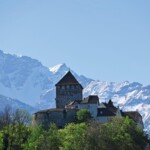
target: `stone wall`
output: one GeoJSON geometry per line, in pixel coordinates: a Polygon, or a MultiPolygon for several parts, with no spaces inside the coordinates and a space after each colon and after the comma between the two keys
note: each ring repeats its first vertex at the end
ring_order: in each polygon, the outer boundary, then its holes
{"type": "Polygon", "coordinates": [[[82,89],[80,85],[64,85],[62,86],[56,86],[56,107],[59,108],[65,108],[65,105],[72,101],[77,100],[77,101],[81,101],[82,99],[82,89]]]}
{"type": "Polygon", "coordinates": [[[42,111],[35,113],[32,120],[32,124],[33,126],[37,125],[41,125],[39,124],[46,126],[44,127],[48,127],[51,123],[54,123],[58,126],[56,127],[62,128],[67,124],[73,122],[77,121],[76,120],[76,115],[77,109],[72,109],[68,110],[64,109],[51,109],[43,111],[42,111]]]}

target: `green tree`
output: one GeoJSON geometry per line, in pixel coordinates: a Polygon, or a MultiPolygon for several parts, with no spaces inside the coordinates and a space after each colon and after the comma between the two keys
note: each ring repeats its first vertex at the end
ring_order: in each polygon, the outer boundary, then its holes
{"type": "Polygon", "coordinates": [[[24,145],[24,149],[27,150],[35,150],[39,148],[37,146],[38,140],[43,133],[43,129],[42,126],[35,126],[37,127],[32,127],[31,129],[31,133],[28,138],[26,144],[24,145]]]}
{"type": "Polygon", "coordinates": [[[30,128],[24,125],[20,125],[16,124],[17,125],[10,125],[6,127],[0,132],[0,136],[1,140],[0,139],[1,144],[0,145],[2,145],[2,150],[23,150],[23,146],[25,143],[30,133],[30,128]]]}
{"type": "Polygon", "coordinates": [[[46,130],[41,126],[37,126],[33,128],[32,127],[32,132],[27,141],[27,142],[24,147],[25,150],[59,150],[60,140],[58,133],[58,130],[55,124],[51,124],[48,130],[46,130]]]}
{"type": "Polygon", "coordinates": [[[98,122],[93,121],[89,124],[86,132],[84,146],[86,150],[91,150],[89,149],[96,150],[139,150],[143,150],[146,144],[147,140],[147,138],[144,133],[142,129],[137,126],[135,122],[127,117],[126,118],[120,117],[114,117],[111,122],[107,123],[101,124],[98,122]]]}
{"type": "Polygon", "coordinates": [[[8,150],[17,150],[15,149],[21,150],[23,149],[23,145],[26,141],[30,133],[30,129],[27,125],[26,127],[27,123],[29,125],[30,120],[30,116],[29,113],[23,110],[16,109],[18,110],[13,111],[11,107],[7,107],[3,110],[5,111],[1,113],[0,124],[1,124],[0,139],[0,147],[4,147],[1,149],[8,150]]]}
{"type": "Polygon", "coordinates": [[[101,126],[99,122],[94,120],[90,120],[92,121],[88,122],[88,128],[86,130],[85,135],[84,142],[83,146],[85,150],[92,150],[90,149],[95,150],[99,150],[99,149],[101,150],[101,145],[103,145],[99,142],[101,142],[100,135],[100,128],[101,126]]]}
{"type": "Polygon", "coordinates": [[[87,126],[85,123],[75,124],[71,123],[73,124],[69,124],[63,129],[59,130],[61,142],[60,150],[84,150],[84,146],[83,146],[85,135],[85,133],[87,126]]]}
{"type": "Polygon", "coordinates": [[[92,117],[91,118],[91,113],[86,109],[80,109],[77,113],[77,121],[80,122],[85,122],[91,119],[92,117]]]}

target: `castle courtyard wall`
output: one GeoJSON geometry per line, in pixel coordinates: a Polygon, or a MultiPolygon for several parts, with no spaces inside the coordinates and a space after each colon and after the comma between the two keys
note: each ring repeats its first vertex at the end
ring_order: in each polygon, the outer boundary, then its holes
{"type": "Polygon", "coordinates": [[[61,110],[55,109],[51,110],[51,109],[43,112],[41,112],[43,111],[35,113],[32,120],[32,124],[33,126],[38,125],[45,125],[43,126],[47,127],[52,123],[54,123],[58,126],[56,127],[63,128],[66,124],[71,123],[76,121],[76,114],[77,110],[75,109],[68,110],[62,109],[61,110]]]}

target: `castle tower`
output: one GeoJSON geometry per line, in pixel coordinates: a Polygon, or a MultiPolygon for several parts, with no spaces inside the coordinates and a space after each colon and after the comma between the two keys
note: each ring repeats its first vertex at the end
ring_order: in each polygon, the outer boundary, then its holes
{"type": "Polygon", "coordinates": [[[55,85],[56,87],[56,108],[65,108],[65,105],[72,101],[76,100],[77,101],[81,101],[82,99],[82,90],[83,88],[81,84],[79,84],[79,83],[76,79],[69,70],[68,73],[55,85]]]}

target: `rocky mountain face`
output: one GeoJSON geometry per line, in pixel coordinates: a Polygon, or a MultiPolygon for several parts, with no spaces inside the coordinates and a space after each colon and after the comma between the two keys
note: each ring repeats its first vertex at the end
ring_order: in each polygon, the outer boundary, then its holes
{"type": "MultiPolygon", "coordinates": [[[[4,53],[3,51],[0,51],[0,104],[6,103],[13,105],[13,104],[21,108],[29,106],[30,108],[35,107],[38,109],[43,109],[53,107],[55,107],[55,85],[65,74],[70,69],[64,64],[59,64],[53,67],[49,68],[42,65],[39,61],[26,56],[18,56],[4,53]]],[[[120,108],[124,110],[138,110],[142,115],[146,130],[150,133],[150,86],[144,86],[140,83],[136,82],[131,83],[126,81],[118,83],[110,82],[104,82],[93,80],[81,75],[76,74],[72,69],[71,71],[82,85],[83,85],[84,89],[83,93],[85,97],[91,94],[98,95],[101,101],[107,101],[111,98],[115,105],[119,105],[120,108]]]]}

